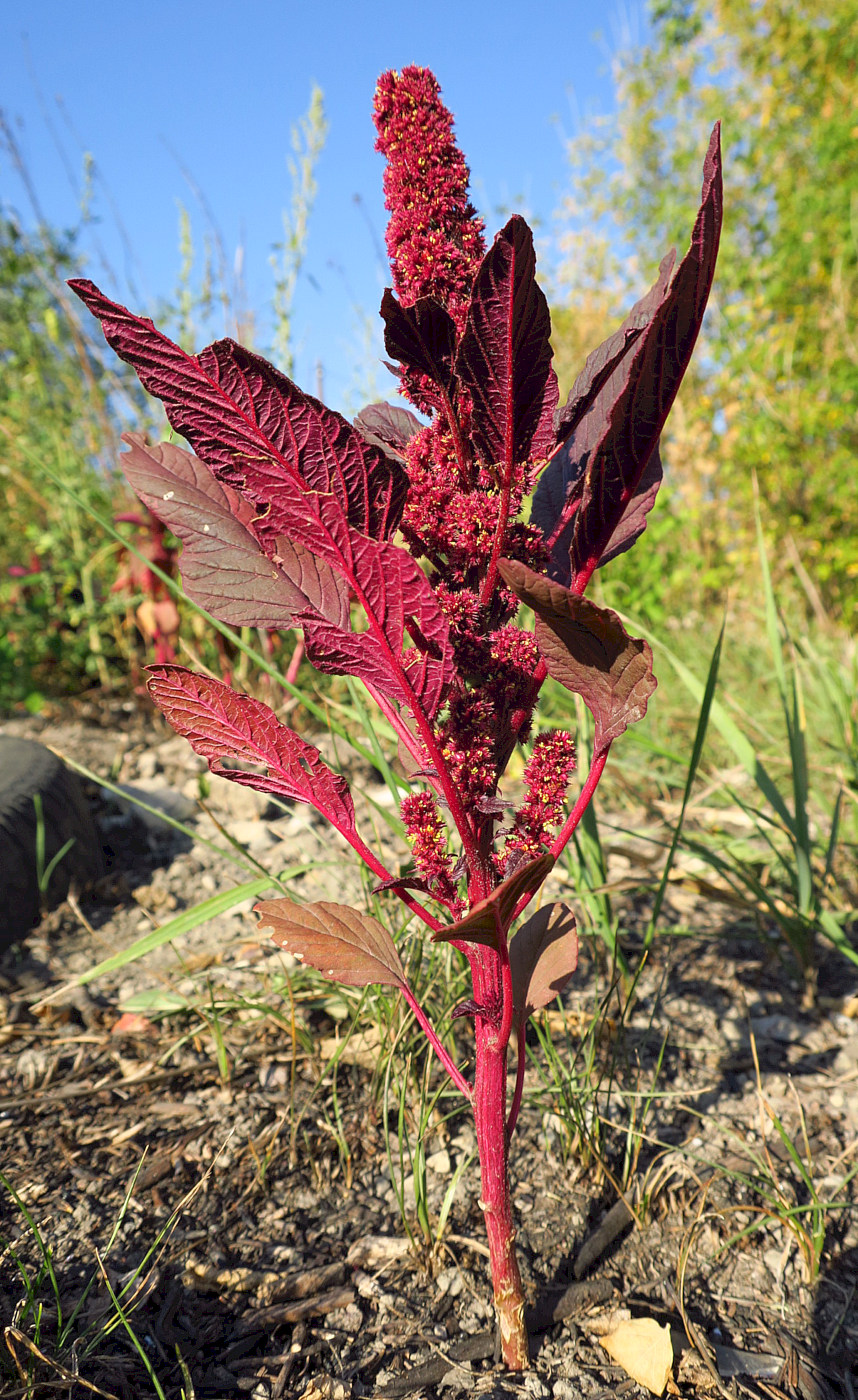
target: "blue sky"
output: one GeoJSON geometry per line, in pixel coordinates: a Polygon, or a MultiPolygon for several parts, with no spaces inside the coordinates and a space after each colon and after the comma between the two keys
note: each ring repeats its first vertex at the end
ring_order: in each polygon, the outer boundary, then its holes
{"type": "MultiPolygon", "coordinates": [[[[27,8],[0,4],[0,103],[16,135],[45,219],[58,227],[76,223],[84,151],[96,164],[89,272],[110,295],[148,313],[175,289],[179,272],[178,201],[187,206],[199,246],[207,223],[182,167],[203,193],[230,261],[242,246],[248,303],[257,315],[257,343],[264,349],[272,285],[269,257],[291,192],[287,168],[291,125],[306,111],[313,82],[322,87],[330,131],[317,171],[319,190],[295,312],[296,380],[312,391],[321,360],[326,399],[336,407],[356,409],[380,351],[377,310],[386,277],[378,252],[386,220],[381,191],[382,159],[373,151],[372,96],[378,72],[416,62],[433,68],[456,118],[458,139],[471,165],[474,198],[494,233],[506,208],[533,215],[546,235],[567,185],[563,143],[590,114],[613,109],[610,58],[619,45],[642,38],[643,0],[609,0],[601,7],[581,0],[546,0],[532,4],[432,0],[421,8],[334,0],[300,5],[272,0],[147,0],[146,4],[117,0],[33,0],[27,8]]],[[[0,154],[0,200],[31,223],[33,216],[22,183],[4,149],[0,154]]],[[[376,389],[387,392],[385,371],[379,371],[376,389]]]]}

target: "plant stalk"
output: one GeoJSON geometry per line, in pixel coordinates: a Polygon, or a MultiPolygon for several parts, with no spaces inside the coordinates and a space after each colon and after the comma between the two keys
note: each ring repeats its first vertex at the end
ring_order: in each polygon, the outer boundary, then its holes
{"type": "MultiPolygon", "coordinates": [[[[487,1017],[478,1016],[476,1020],[476,1062],[473,1106],[481,1172],[480,1206],[484,1214],[488,1239],[495,1308],[498,1321],[503,1362],[510,1371],[523,1371],[529,1368],[529,1342],[524,1317],[524,1296],[515,1247],[516,1230],[513,1219],[508,1170],[508,1141],[506,1129],[506,1081],[508,1034],[504,1037],[487,1017]]],[[[474,969],[475,994],[478,1002],[489,1005],[500,992],[501,972],[497,955],[489,954],[474,969]]]]}

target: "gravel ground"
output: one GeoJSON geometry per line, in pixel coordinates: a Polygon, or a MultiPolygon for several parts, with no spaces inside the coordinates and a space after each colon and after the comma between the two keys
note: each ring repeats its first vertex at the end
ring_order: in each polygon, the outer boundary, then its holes
{"type": "MultiPolygon", "coordinates": [[[[155,1395],[197,1397],[505,1396],[588,1397],[648,1394],[603,1345],[625,1316],[669,1327],[674,1355],[666,1392],[677,1396],[853,1397],[858,1387],[858,1189],[858,988],[853,969],[829,956],[821,968],[818,1007],[800,1011],[798,989],[776,957],[684,879],[671,888],[666,920],[692,927],[697,937],[658,940],[627,1016],[609,999],[589,1081],[602,1086],[579,1107],[600,1120],[601,1161],[570,1143],[569,1121],[532,1068],[512,1160],[521,1263],[533,1312],[534,1369],[515,1379],[497,1369],[472,1128],[453,1100],[429,1120],[426,1177],[430,1218],[436,1216],[461,1166],[443,1239],[411,1244],[395,1190],[404,1183],[406,1219],[418,1239],[410,1163],[386,1145],[371,1023],[342,1050],[342,1004],[257,934],[249,898],[143,959],[39,1006],[40,999],[194,904],[248,879],[225,833],[270,872],[308,866],[292,878],[303,898],[361,902],[364,886],[340,839],[302,806],[283,807],[217,778],[201,812],[199,764],[187,746],[132,701],[124,707],[86,706],[62,717],[8,721],[4,731],[38,739],[187,823],[190,837],[89,786],[110,866],[100,886],[48,914],[28,940],[0,959],[0,1310],[7,1346],[0,1350],[0,1395],[155,1395]],[[632,1156],[626,1207],[616,1205],[628,1145],[632,1156]],[[33,1227],[50,1252],[57,1288],[46,1277],[33,1227]],[[813,1225],[826,1236],[815,1274],[813,1225]],[[206,1005],[238,1007],[222,1024],[206,1005]],[[110,1292],[122,1298],[130,1332],[119,1320],[110,1292]]],[[[587,945],[563,1011],[548,1012],[553,1032],[579,1042],[606,974],[599,951],[587,945]]],[[[643,852],[633,839],[614,845],[610,866],[632,952],[644,912],[622,890],[643,852]]],[[[365,821],[390,798],[370,769],[352,773],[365,821]]]]}

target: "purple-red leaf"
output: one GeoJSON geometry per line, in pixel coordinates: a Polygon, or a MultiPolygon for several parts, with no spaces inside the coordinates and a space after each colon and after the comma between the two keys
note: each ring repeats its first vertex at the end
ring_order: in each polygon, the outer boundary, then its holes
{"type": "MultiPolygon", "coordinates": [[[[380,313],[385,323],[385,345],[387,352],[403,369],[428,377],[448,399],[453,390],[456,340],[455,323],[447,310],[431,297],[423,297],[407,308],[403,307],[388,287],[383,296],[380,313]]],[[[443,398],[436,395],[439,407],[443,398]]]]}
{"type": "Polygon", "coordinates": [[[514,464],[548,455],[554,446],[553,418],[558,396],[557,380],[551,365],[550,317],[546,300],[535,279],[535,257],[531,232],[523,218],[513,215],[485,255],[476,276],[467,321],[456,361],[456,374],[469,390],[473,404],[473,438],[485,464],[498,468],[501,481],[509,482],[514,464]]]}
{"type": "Polygon", "coordinates": [[[633,495],[603,550],[598,563],[601,567],[631,548],[646,527],[646,518],[654,503],[663,478],[663,470],[659,447],[655,446],[644,469],[633,495]]]}
{"type": "Polygon", "coordinates": [[[715,124],[704,165],[702,199],[688,252],[672,276],[674,254],[663,260],[656,283],[635,307],[618,333],[591,355],[558,421],[568,431],[567,439],[552,461],[536,493],[533,518],[543,532],[552,552],[552,574],[581,593],[597,565],[629,547],[644,527],[646,513],[657,489],[652,466],[648,485],[643,486],[644,475],[690,359],[699,332],[715,270],[721,226],[722,192],[719,126],[715,124]],[[570,563],[561,556],[572,523],[570,563]]]}
{"type": "Polygon", "coordinates": [[[177,666],[149,667],[149,692],[174,729],[189,741],[194,751],[207,759],[212,772],[243,785],[312,805],[344,834],[355,832],[355,813],[347,782],[326,765],[317,749],[278,721],[272,710],[261,702],[232,690],[228,685],[177,666]],[[265,769],[265,774],[224,767],[224,760],[247,760],[265,769]]]}
{"type": "Polygon", "coordinates": [[[509,944],[514,1006],[522,1024],[535,1011],[548,1005],[562,990],[577,967],[578,943],[574,912],[562,902],[544,906],[536,912],[516,931],[509,944]]]}
{"type": "Polygon", "coordinates": [[[702,197],[688,253],[677,268],[670,285],[631,354],[621,367],[624,382],[615,400],[608,399],[609,382],[604,392],[605,410],[604,427],[588,464],[580,506],[576,514],[571,550],[572,586],[581,591],[604,553],[635,493],[661,432],[690,359],[699,332],[714,274],[720,236],[722,209],[720,129],[716,123],[705,160],[702,197]]]}
{"type": "Polygon", "coordinates": [[[411,555],[391,543],[378,543],[348,528],[331,496],[307,497],[308,515],[293,522],[290,534],[327,561],[346,579],[366,613],[370,625],[367,632],[349,633],[316,619],[304,628],[308,659],[321,671],[355,674],[397,702],[412,707],[411,692],[429,718],[435,715],[454,673],[448,623],[425,574],[411,555]],[[405,646],[406,634],[416,638],[416,645],[405,646]]]}
{"type": "Polygon", "coordinates": [[[379,984],[403,988],[406,976],[393,940],[378,920],[349,907],[336,903],[322,902],[302,906],[284,898],[259,902],[253,908],[260,916],[259,929],[270,929],[273,941],[295,957],[315,968],[326,978],[357,987],[379,984]]]}
{"type": "Polygon", "coordinates": [[[515,561],[501,560],[500,571],[506,585],[536,613],[535,635],[549,674],[572,693],[580,695],[595,719],[594,757],[599,757],[627,727],[644,716],[649,698],[656,688],[650,646],[643,640],[629,637],[615,612],[599,606],[515,561]]]}
{"type": "Polygon", "coordinates": [[[433,933],[431,937],[434,942],[462,941],[476,943],[498,949],[499,945],[498,925],[505,934],[509,927],[517,904],[523,895],[532,893],[541,886],[554,864],[554,856],[544,854],[527,863],[496,887],[486,899],[479,902],[460,920],[433,933]]]}
{"type": "Polygon", "coordinates": [[[129,482],[144,504],[182,540],[181,570],[184,589],[195,602],[229,625],[280,628],[292,627],[295,614],[318,611],[343,628],[348,626],[348,591],[330,568],[300,547],[281,540],[274,560],[266,555],[257,539],[251,505],[230,487],[219,482],[204,463],[173,443],[149,445],[142,434],[123,434],[131,450],[120,457],[120,464],[129,482]]]}
{"type": "Polygon", "coordinates": [[[336,674],[344,672],[361,677],[401,704],[412,705],[411,691],[427,715],[434,716],[454,673],[448,623],[425,574],[407,551],[389,542],[375,541],[351,528],[335,496],[308,492],[299,499],[281,499],[275,508],[283,535],[329,565],[348,583],[370,623],[367,632],[351,633],[323,618],[303,619],[308,658],[318,669],[336,674]],[[417,645],[405,647],[406,635],[416,638],[417,645]]]}
{"type": "Polygon", "coordinates": [[[262,542],[281,533],[273,510],[266,511],[279,496],[309,490],[334,493],[354,528],[375,538],[386,539],[396,530],[404,504],[408,480],[400,464],[369,443],[344,418],[305,393],[269,363],[230,339],[218,341],[195,356],[188,354],[155,329],[152,322],[109,300],[91,281],[76,278],[68,284],[101,322],[104,334],[116,353],[133,366],[145,388],[163,402],[169,421],[221,481],[241,491],[262,515],[256,530],[262,542]]]}
{"type": "Polygon", "coordinates": [[[568,555],[575,510],[580,503],[584,473],[590,452],[595,444],[589,437],[588,428],[592,428],[594,417],[589,412],[602,390],[641,333],[645,322],[638,323],[638,314],[644,305],[645,299],[638,303],[620,329],[589,355],[568,396],[566,404],[555,412],[554,423],[556,438],[561,444],[540,475],[533,498],[531,521],[541,529],[552,551],[552,575],[568,583],[569,573],[568,555]]]}
{"type": "MultiPolygon", "coordinates": [[[[430,718],[437,710],[454,672],[448,625],[424,572],[409,553],[388,541],[375,541],[353,528],[334,494],[285,489],[265,518],[267,533],[261,547],[271,558],[271,583],[275,569],[294,586],[284,613],[294,608],[294,620],[304,628],[308,659],[322,672],[355,674],[400,703],[411,704],[411,691],[430,718]],[[348,589],[352,589],[371,623],[368,632],[354,633],[349,630],[348,589]],[[419,644],[405,646],[410,631],[419,644]]],[[[245,504],[239,522],[259,536],[262,524],[245,504]]],[[[236,527],[229,536],[235,543],[241,531],[236,527]]],[[[179,491],[177,483],[171,483],[169,490],[179,491]]],[[[170,457],[174,466],[183,459],[170,457]]]]}
{"type": "Polygon", "coordinates": [[[393,889],[398,890],[413,890],[423,893],[430,893],[429,883],[422,877],[405,875],[407,876],[392,876],[375,884],[370,892],[374,895],[393,889]]]}
{"type": "Polygon", "coordinates": [[[380,402],[368,405],[356,415],[354,425],[366,441],[404,460],[406,448],[411,438],[424,430],[424,425],[411,411],[396,405],[380,402]]]}

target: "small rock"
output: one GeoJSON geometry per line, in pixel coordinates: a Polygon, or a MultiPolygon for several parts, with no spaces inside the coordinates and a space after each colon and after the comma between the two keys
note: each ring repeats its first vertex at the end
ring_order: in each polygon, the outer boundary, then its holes
{"type": "Polygon", "coordinates": [[[362,1310],[353,1302],[342,1309],[335,1310],[328,1314],[326,1321],[333,1328],[355,1335],[360,1331],[364,1320],[362,1310]]]}
{"type": "Polygon", "coordinates": [[[446,1149],[442,1149],[432,1154],[426,1158],[426,1163],[427,1169],[440,1176],[445,1177],[450,1175],[452,1169],[450,1155],[446,1149]]]}
{"type": "Polygon", "coordinates": [[[275,838],[266,824],[257,818],[237,820],[231,823],[229,829],[231,835],[243,846],[254,853],[258,853],[267,849],[274,844],[275,838]]]}
{"type": "Polygon", "coordinates": [[[206,759],[195,753],[186,739],[179,736],[175,736],[158,745],[155,751],[158,761],[158,766],[164,771],[172,767],[177,767],[184,771],[202,771],[206,769],[207,765],[206,759]]]}
{"type": "Polygon", "coordinates": [[[445,1374],[439,1382],[439,1389],[454,1394],[459,1394],[470,1388],[470,1374],[472,1370],[471,1362],[460,1363],[445,1374]]]}
{"type": "Polygon", "coordinates": [[[526,1393],[532,1396],[537,1400],[542,1400],[549,1395],[549,1391],[547,1387],[535,1373],[531,1371],[526,1374],[524,1381],[524,1389],[526,1393]]]}
{"type": "Polygon", "coordinates": [[[459,1268],[450,1267],[440,1272],[437,1276],[435,1282],[440,1292],[453,1298],[457,1297],[463,1292],[464,1282],[459,1268]]]}
{"type": "Polygon", "coordinates": [[[852,1034],[840,1047],[834,1060],[832,1068],[835,1075],[846,1075],[858,1068],[858,1034],[852,1034]]]}
{"type": "Polygon", "coordinates": [[[782,1281],[785,1267],[789,1256],[789,1249],[770,1248],[763,1251],[762,1258],[769,1272],[778,1283],[782,1281]]]}
{"type": "Polygon", "coordinates": [[[731,1045],[736,1046],[748,1041],[748,1032],[747,1021],[739,1016],[738,1012],[734,1010],[728,1010],[720,1021],[719,1028],[720,1035],[731,1045]]]}
{"type": "Polygon", "coordinates": [[[285,819],[281,817],[275,824],[275,829],[279,836],[285,840],[303,835],[312,830],[313,824],[310,814],[304,809],[285,819]]]}
{"type": "Polygon", "coordinates": [[[139,757],[137,763],[137,773],[140,778],[146,780],[152,780],[161,769],[161,765],[156,751],[146,750],[139,757]]]}
{"type": "Polygon", "coordinates": [[[560,1379],[553,1385],[552,1394],[555,1400],[579,1400],[579,1396],[580,1392],[568,1381],[564,1379],[560,1379]]]}
{"type": "Polygon", "coordinates": [[[238,821],[260,820],[269,815],[279,815],[279,809],[272,804],[268,794],[213,774],[211,778],[210,794],[207,804],[215,812],[226,815],[238,821]]]}
{"type": "Polygon", "coordinates": [[[376,1235],[368,1235],[354,1242],[348,1250],[347,1263],[352,1266],[356,1265],[371,1268],[405,1258],[410,1250],[410,1244],[407,1238],[401,1238],[376,1235]]]}
{"type": "Polygon", "coordinates": [[[377,1280],[360,1269],[355,1269],[352,1275],[352,1281],[359,1295],[366,1299],[377,1299],[380,1295],[382,1290],[377,1280]]]}
{"type": "Polygon", "coordinates": [[[290,1067],[285,1064],[267,1064],[260,1067],[258,1074],[258,1081],[262,1090],[273,1091],[286,1088],[290,1081],[290,1067]]]}
{"type": "Polygon", "coordinates": [[[809,1027],[787,1016],[776,1014],[771,1014],[752,1018],[751,1025],[753,1033],[757,1040],[767,1040],[779,1043],[797,1043],[802,1041],[809,1027]]]}
{"type": "Polygon", "coordinates": [[[451,1140],[451,1146],[464,1154],[475,1154],[477,1147],[475,1130],[469,1125],[465,1125],[451,1140]]]}

